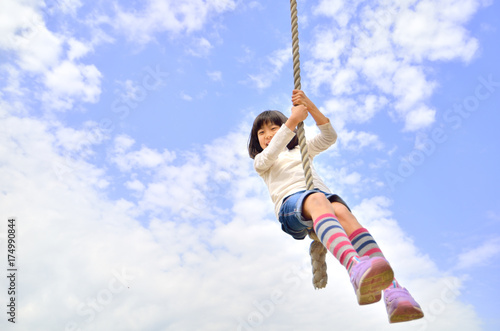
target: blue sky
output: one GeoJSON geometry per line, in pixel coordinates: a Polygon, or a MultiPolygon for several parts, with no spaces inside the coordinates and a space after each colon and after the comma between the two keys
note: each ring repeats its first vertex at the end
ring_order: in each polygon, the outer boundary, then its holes
{"type": "MultiPolygon", "coordinates": [[[[340,137],[335,145],[315,159],[315,167],[331,188],[348,202],[360,222],[371,231],[395,269],[396,276],[421,304],[427,317],[419,321],[389,326],[383,303],[359,308],[345,272],[333,257],[328,256],[329,285],[322,291],[312,289],[307,241],[295,241],[280,231],[266,187],[254,171],[245,147],[253,118],[264,109],[279,109],[288,115],[293,84],[289,3],[273,1],[199,0],[96,1],[64,0],[55,1],[7,0],[0,3],[0,221],[0,247],[6,251],[7,218],[15,217],[18,222],[19,295],[18,326],[1,319],[2,329],[57,330],[323,330],[335,328],[350,330],[497,330],[500,326],[495,305],[500,293],[497,278],[500,248],[499,148],[498,109],[500,94],[498,2],[487,0],[382,1],[298,0],[302,88],[329,118],[340,137]]],[[[313,120],[305,120],[308,137],[316,132],[313,120]]],[[[5,289],[0,300],[8,300],[5,289]]]]}

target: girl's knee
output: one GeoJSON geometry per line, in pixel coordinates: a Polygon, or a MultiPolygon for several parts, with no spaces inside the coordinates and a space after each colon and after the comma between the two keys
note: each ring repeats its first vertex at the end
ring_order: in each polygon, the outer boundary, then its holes
{"type": "Polygon", "coordinates": [[[344,204],[337,202],[333,202],[330,204],[332,204],[335,214],[338,218],[349,219],[347,218],[353,217],[352,213],[349,210],[344,204]]]}
{"type": "Polygon", "coordinates": [[[323,193],[312,193],[306,197],[303,204],[303,208],[302,212],[303,216],[307,219],[314,219],[315,217],[325,213],[332,212],[332,207],[330,203],[323,193]]]}
{"type": "Polygon", "coordinates": [[[305,203],[317,206],[328,205],[329,203],[328,199],[327,199],[323,193],[312,193],[305,198],[304,203],[305,205],[305,203]]]}

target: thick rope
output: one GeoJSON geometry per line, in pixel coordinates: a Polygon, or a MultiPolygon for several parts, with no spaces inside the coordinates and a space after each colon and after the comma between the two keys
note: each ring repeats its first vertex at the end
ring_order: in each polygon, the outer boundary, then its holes
{"type": "MultiPolygon", "coordinates": [[[[299,47],[298,28],[297,5],[296,0],[291,0],[291,12],[292,34],[292,49],[293,59],[294,79],[294,83],[295,89],[301,90],[300,64],[299,47]]],[[[310,165],[310,161],[309,156],[304,130],[304,123],[300,122],[297,126],[297,133],[301,154],[307,189],[310,190],[314,189],[314,187],[310,165]]]]}
{"type": "MultiPolygon", "coordinates": [[[[313,239],[310,248],[311,261],[313,274],[313,284],[316,289],[323,288],[326,286],[327,281],[326,264],[325,260],[327,250],[319,240],[313,230],[312,228],[309,232],[310,239],[313,239]]],[[[298,29],[298,25],[297,4],[296,0],[290,0],[291,12],[292,36],[292,51],[293,57],[294,83],[295,89],[301,90],[300,63],[298,29]]],[[[297,134],[299,143],[307,190],[311,190],[314,189],[310,160],[304,130],[304,123],[300,122],[297,126],[297,134]]]]}

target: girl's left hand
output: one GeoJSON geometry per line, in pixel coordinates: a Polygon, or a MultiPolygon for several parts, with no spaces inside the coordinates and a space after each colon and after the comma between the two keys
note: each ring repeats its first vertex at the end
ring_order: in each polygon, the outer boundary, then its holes
{"type": "Polygon", "coordinates": [[[292,93],[292,104],[295,106],[300,105],[304,105],[310,113],[310,109],[315,109],[316,107],[314,104],[306,95],[302,90],[298,90],[294,89],[292,93]]]}
{"type": "Polygon", "coordinates": [[[327,124],[330,120],[324,115],[321,112],[316,106],[306,95],[303,91],[295,89],[292,93],[292,102],[294,106],[303,105],[309,114],[311,114],[315,121],[317,125],[327,124]]]}

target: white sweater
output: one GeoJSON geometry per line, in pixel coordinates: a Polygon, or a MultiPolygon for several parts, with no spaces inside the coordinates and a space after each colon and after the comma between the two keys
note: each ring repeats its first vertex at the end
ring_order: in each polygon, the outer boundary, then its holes
{"type": "MultiPolygon", "coordinates": [[[[275,205],[275,213],[277,218],[284,198],[292,194],[306,189],[305,179],[300,152],[299,145],[292,150],[288,150],[287,145],[296,134],[285,125],[282,125],[271,141],[267,148],[255,156],[254,163],[254,167],[258,174],[262,177],[268,188],[272,200],[275,205]]],[[[320,133],[311,139],[307,140],[308,149],[311,162],[311,168],[313,179],[314,187],[326,192],[330,193],[329,189],[323,182],[314,169],[312,163],[312,159],[321,152],[327,150],[330,146],[336,142],[337,134],[329,121],[328,123],[318,126],[320,133]]]]}

